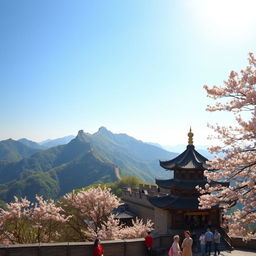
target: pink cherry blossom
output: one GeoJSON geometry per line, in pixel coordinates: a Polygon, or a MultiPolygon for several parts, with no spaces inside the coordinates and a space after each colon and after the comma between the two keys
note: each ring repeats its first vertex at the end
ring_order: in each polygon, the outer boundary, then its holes
{"type": "Polygon", "coordinates": [[[28,243],[67,241],[83,241],[92,240],[98,237],[104,240],[109,239],[117,239],[143,237],[147,231],[152,229],[153,223],[148,220],[145,224],[140,220],[136,219],[133,223],[133,227],[127,227],[120,225],[119,221],[111,212],[120,205],[120,200],[107,189],[98,187],[82,191],[66,194],[60,201],[56,203],[52,200],[45,200],[40,196],[36,196],[36,202],[32,203],[25,198],[19,199],[15,197],[14,202],[7,204],[7,210],[0,209],[0,243],[5,244],[28,243]]]}
{"type": "Polygon", "coordinates": [[[60,230],[61,224],[66,222],[69,218],[62,215],[63,210],[61,207],[57,207],[52,200],[46,201],[41,197],[36,196],[36,203],[32,203],[24,198],[20,199],[20,200],[15,197],[15,202],[7,204],[7,210],[1,209],[0,214],[0,243],[23,243],[46,242],[50,242],[58,240],[60,236],[60,230]]]}
{"type": "Polygon", "coordinates": [[[206,84],[204,87],[207,92],[209,97],[215,100],[215,104],[207,107],[207,111],[227,111],[233,114],[237,122],[236,126],[209,126],[215,131],[216,137],[220,141],[219,145],[210,147],[210,152],[216,154],[215,158],[209,162],[211,168],[205,171],[208,181],[215,180],[231,182],[229,188],[220,186],[214,187],[207,186],[204,188],[198,188],[203,195],[200,198],[200,204],[202,208],[209,208],[217,204],[221,205],[226,211],[236,205],[240,205],[242,209],[233,211],[233,213],[226,216],[229,222],[229,231],[231,235],[242,235],[246,238],[250,238],[256,235],[256,161],[256,60],[253,54],[249,52],[249,65],[244,69],[239,72],[231,71],[229,78],[225,81],[223,86],[214,86],[210,88],[206,84]]]}
{"type": "MultiPolygon", "coordinates": [[[[72,216],[68,222],[71,232],[68,234],[72,234],[72,238],[77,241],[81,241],[92,240],[98,237],[102,239],[113,239],[130,238],[143,237],[147,230],[152,229],[152,222],[148,221],[144,224],[141,220],[135,220],[132,227],[126,227],[120,224],[119,222],[111,212],[120,205],[120,200],[115,195],[111,193],[110,189],[98,187],[82,191],[70,193],[64,196],[61,204],[65,211],[65,213],[72,216]]],[[[71,239],[69,236],[67,239],[71,239]]]]}

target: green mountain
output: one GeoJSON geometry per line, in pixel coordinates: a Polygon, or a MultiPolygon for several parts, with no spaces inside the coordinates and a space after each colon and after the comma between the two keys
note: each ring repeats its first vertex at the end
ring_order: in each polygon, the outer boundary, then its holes
{"type": "Polygon", "coordinates": [[[21,138],[23,139],[19,139],[18,141],[27,146],[31,148],[38,149],[38,150],[42,149],[46,149],[47,147],[42,146],[44,145],[40,145],[40,144],[33,141],[29,140],[25,138],[21,138]]]}
{"type": "Polygon", "coordinates": [[[16,141],[11,139],[7,139],[7,140],[0,141],[0,161],[2,160],[10,162],[18,161],[26,157],[28,157],[30,156],[39,150],[40,149],[32,148],[26,145],[19,141],[16,141]]]}
{"type": "Polygon", "coordinates": [[[113,134],[102,126],[98,131],[92,135],[79,131],[77,136],[67,144],[54,147],[36,152],[32,155],[25,157],[18,161],[9,162],[5,161],[0,161],[0,200],[7,201],[12,200],[14,195],[21,197],[27,196],[30,200],[34,199],[35,194],[43,195],[46,198],[57,198],[68,192],[93,184],[101,182],[107,183],[115,181],[122,176],[135,176],[142,180],[149,182],[154,182],[155,177],[167,178],[171,174],[161,169],[159,165],[159,160],[167,160],[177,155],[162,149],[135,139],[125,134],[113,134]]]}
{"type": "Polygon", "coordinates": [[[14,195],[26,197],[33,201],[35,193],[42,195],[46,198],[56,198],[74,189],[80,188],[94,183],[103,182],[109,182],[117,180],[115,172],[115,167],[113,164],[105,163],[101,160],[97,158],[92,150],[90,145],[80,133],[79,135],[68,144],[55,147],[35,153],[31,157],[25,158],[17,162],[9,163],[0,163],[0,199],[6,201],[12,200],[14,195]]]}
{"type": "Polygon", "coordinates": [[[108,130],[104,127],[101,127],[97,132],[91,135],[85,135],[87,139],[91,144],[93,149],[102,160],[112,163],[118,166],[120,170],[121,176],[134,176],[145,181],[150,182],[155,182],[155,177],[160,178],[165,178],[170,177],[170,173],[163,170],[159,165],[159,160],[168,160],[176,156],[176,153],[172,153],[160,148],[141,141],[135,139],[125,134],[114,134],[108,130]]]}

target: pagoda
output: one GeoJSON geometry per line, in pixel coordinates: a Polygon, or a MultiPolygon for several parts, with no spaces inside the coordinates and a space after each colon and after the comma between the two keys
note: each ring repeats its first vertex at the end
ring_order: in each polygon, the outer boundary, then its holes
{"type": "MultiPolygon", "coordinates": [[[[203,156],[195,150],[193,143],[193,134],[190,127],[188,135],[188,144],[186,150],[175,158],[168,161],[160,161],[160,166],[166,170],[174,171],[174,178],[165,180],[156,179],[156,183],[159,191],[158,195],[148,195],[147,197],[150,204],[154,207],[155,215],[155,225],[159,233],[168,233],[174,230],[181,229],[188,229],[205,228],[209,226],[214,227],[218,227],[221,225],[222,217],[221,209],[217,206],[210,209],[199,209],[199,203],[198,199],[200,194],[196,188],[196,186],[204,187],[207,183],[207,179],[204,175],[204,171],[209,168],[207,163],[208,159],[203,156]]],[[[224,185],[228,185],[228,183],[215,182],[211,182],[211,185],[215,185],[219,184],[224,185]]]]}

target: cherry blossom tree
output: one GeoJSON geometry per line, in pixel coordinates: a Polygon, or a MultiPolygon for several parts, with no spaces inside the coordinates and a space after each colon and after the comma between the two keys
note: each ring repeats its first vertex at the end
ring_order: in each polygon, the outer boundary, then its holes
{"type": "Polygon", "coordinates": [[[135,220],[132,227],[126,227],[120,224],[119,222],[111,212],[120,205],[120,200],[113,194],[111,192],[109,188],[100,187],[94,188],[94,187],[87,190],[70,193],[64,196],[60,204],[67,214],[73,216],[69,219],[68,223],[70,230],[67,234],[66,240],[85,241],[94,239],[97,237],[106,240],[129,238],[143,237],[147,231],[152,229],[153,223],[148,220],[145,224],[140,220],[135,220]]]}
{"type": "Polygon", "coordinates": [[[28,200],[24,198],[20,199],[15,197],[14,202],[7,204],[7,210],[0,209],[0,243],[10,243],[14,244],[19,243],[24,243],[47,242],[57,241],[60,236],[60,232],[62,229],[61,225],[67,221],[69,217],[65,217],[60,213],[64,210],[60,207],[57,207],[52,200],[46,201],[41,197],[36,196],[36,203],[32,203],[28,200]]]}
{"type": "Polygon", "coordinates": [[[141,237],[145,237],[147,234],[147,232],[152,230],[153,228],[153,223],[151,220],[147,220],[145,224],[142,219],[140,219],[136,218],[133,222],[132,220],[132,226],[128,227],[122,229],[120,233],[120,238],[125,239],[141,237]]]}
{"type": "Polygon", "coordinates": [[[36,195],[36,202],[32,203],[25,198],[19,199],[15,197],[14,202],[7,204],[7,210],[0,209],[0,243],[5,244],[50,242],[65,241],[86,241],[95,239],[97,237],[105,240],[142,237],[146,234],[146,232],[152,229],[153,224],[150,220],[144,224],[142,220],[135,220],[132,227],[127,227],[120,225],[119,221],[111,212],[120,205],[120,199],[111,193],[109,188],[99,187],[85,190],[66,194],[57,204],[52,200],[45,201],[42,197],[36,195]]]}
{"type": "Polygon", "coordinates": [[[90,228],[85,233],[89,239],[94,239],[98,237],[99,238],[103,240],[127,239],[145,237],[147,234],[147,232],[152,230],[153,228],[153,224],[151,220],[147,220],[145,224],[142,219],[140,219],[136,218],[136,219],[132,221],[132,226],[125,226],[119,223],[119,220],[115,219],[115,216],[111,214],[108,219],[108,220],[104,222],[101,224],[101,228],[96,233],[94,229],[90,228]]]}
{"type": "Polygon", "coordinates": [[[242,235],[248,238],[255,236],[256,232],[255,222],[256,218],[256,60],[253,54],[249,52],[249,65],[239,73],[232,71],[223,86],[218,86],[208,87],[206,84],[204,87],[209,97],[215,100],[215,104],[207,107],[207,111],[227,111],[234,115],[236,122],[236,126],[219,126],[221,125],[210,126],[215,131],[216,137],[220,143],[218,146],[214,146],[210,148],[210,152],[215,154],[215,158],[210,161],[210,169],[205,172],[209,182],[212,180],[229,181],[230,187],[221,187],[223,186],[212,187],[208,184],[205,188],[201,188],[201,192],[204,193],[200,198],[200,204],[202,208],[209,208],[217,204],[221,205],[226,211],[235,206],[239,206],[230,214],[226,216],[228,218],[230,235],[242,235]]]}
{"type": "Polygon", "coordinates": [[[64,216],[62,208],[56,206],[53,200],[47,200],[49,201],[44,200],[41,196],[36,196],[37,201],[30,210],[30,214],[29,215],[31,223],[32,221],[33,228],[35,232],[35,237],[34,241],[39,242],[49,242],[58,241],[63,231],[64,223],[68,221],[71,216],[64,216]]]}
{"type": "Polygon", "coordinates": [[[14,244],[15,243],[27,243],[31,242],[30,238],[32,233],[31,226],[29,222],[29,211],[30,201],[26,200],[25,198],[20,200],[16,197],[14,198],[15,202],[7,204],[7,209],[5,210],[1,209],[0,214],[0,243],[6,244],[10,243],[14,244]]]}
{"type": "Polygon", "coordinates": [[[65,195],[61,201],[61,205],[65,211],[66,214],[72,216],[69,221],[68,224],[71,229],[67,235],[72,235],[67,239],[71,239],[79,241],[86,241],[88,238],[88,231],[94,231],[97,235],[101,227],[102,223],[107,221],[113,209],[118,207],[121,201],[114,195],[110,191],[110,189],[98,187],[96,188],[90,188],[90,189],[77,192],[73,192],[65,195]]]}

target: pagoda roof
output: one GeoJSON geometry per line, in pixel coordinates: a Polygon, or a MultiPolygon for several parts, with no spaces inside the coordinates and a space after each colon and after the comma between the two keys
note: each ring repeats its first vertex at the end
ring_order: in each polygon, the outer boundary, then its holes
{"type": "Polygon", "coordinates": [[[127,205],[123,204],[121,204],[121,205],[113,210],[112,213],[113,214],[115,215],[115,218],[120,219],[132,219],[136,217],[136,216],[133,212],[129,211],[127,205]]]}
{"type": "Polygon", "coordinates": [[[161,180],[156,179],[156,183],[159,187],[166,188],[176,188],[185,189],[189,189],[194,190],[197,185],[202,186],[204,186],[207,182],[207,180],[179,180],[175,179],[161,180]]]}
{"type": "Polygon", "coordinates": [[[167,209],[176,209],[189,210],[193,209],[194,211],[195,209],[197,210],[199,206],[199,202],[197,197],[187,197],[181,196],[183,197],[171,195],[166,195],[168,196],[160,196],[162,197],[154,196],[148,196],[148,199],[150,203],[156,207],[167,209]]]}
{"type": "Polygon", "coordinates": [[[180,169],[206,169],[210,166],[205,163],[209,160],[196,151],[194,145],[188,145],[186,150],[175,158],[171,160],[167,161],[160,161],[160,166],[164,168],[165,169],[171,170],[180,169]]]}
{"type": "MultiPolygon", "coordinates": [[[[169,188],[174,188],[190,190],[194,190],[197,185],[201,187],[205,186],[205,185],[207,182],[208,184],[207,179],[197,180],[182,180],[174,179],[162,180],[156,179],[156,183],[159,187],[164,188],[171,189],[169,188]]],[[[220,185],[225,186],[229,186],[229,182],[221,182],[213,181],[209,184],[213,186],[220,185]]]]}
{"type": "Polygon", "coordinates": [[[136,217],[136,215],[128,211],[124,211],[126,212],[122,212],[115,215],[115,218],[120,219],[132,219],[136,217]]]}

